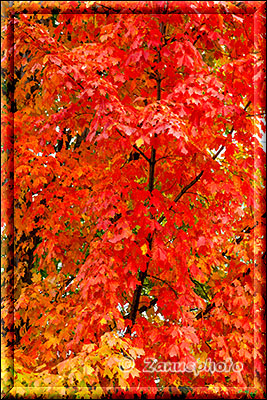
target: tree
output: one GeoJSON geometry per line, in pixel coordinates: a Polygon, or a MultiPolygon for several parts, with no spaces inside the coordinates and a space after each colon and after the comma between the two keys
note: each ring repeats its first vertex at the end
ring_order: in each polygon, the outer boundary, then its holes
{"type": "Polygon", "coordinates": [[[6,359],[3,369],[7,391],[15,385],[10,393],[27,399],[39,394],[43,397],[97,398],[109,393],[114,397],[138,395],[165,395],[229,397],[262,398],[264,387],[264,299],[262,289],[264,285],[264,182],[265,177],[264,154],[260,140],[264,128],[264,2],[160,2],[21,2],[11,6],[4,28],[3,55],[3,127],[2,166],[4,207],[3,220],[3,337],[6,359]],[[14,233],[10,223],[14,211],[14,233]]]}

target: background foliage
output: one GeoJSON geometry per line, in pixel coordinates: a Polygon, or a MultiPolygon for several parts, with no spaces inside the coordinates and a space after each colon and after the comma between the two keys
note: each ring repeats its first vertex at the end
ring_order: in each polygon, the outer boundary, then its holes
{"type": "Polygon", "coordinates": [[[264,2],[193,2],[112,2],[28,2],[4,2],[5,23],[3,28],[2,187],[3,198],[2,229],[3,340],[4,348],[2,370],[5,394],[25,398],[43,397],[98,398],[110,392],[116,397],[145,393],[149,396],[178,394],[189,397],[262,398],[264,387],[264,262],[266,255],[263,242],[264,228],[264,154],[260,140],[264,126],[265,69],[264,2]],[[142,372],[147,357],[163,362],[224,362],[228,359],[244,363],[242,371],[191,373],[142,372]]]}

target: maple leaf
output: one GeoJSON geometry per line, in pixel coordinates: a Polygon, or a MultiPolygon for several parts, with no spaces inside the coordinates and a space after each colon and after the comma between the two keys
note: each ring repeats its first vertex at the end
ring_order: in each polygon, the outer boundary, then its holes
{"type": "Polygon", "coordinates": [[[178,346],[176,345],[172,345],[169,350],[169,352],[168,352],[170,357],[178,357],[179,359],[180,351],[180,350],[178,346]]]}

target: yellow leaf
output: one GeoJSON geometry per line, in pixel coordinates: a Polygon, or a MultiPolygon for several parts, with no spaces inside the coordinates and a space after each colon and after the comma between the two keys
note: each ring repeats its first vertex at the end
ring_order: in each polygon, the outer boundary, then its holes
{"type": "Polygon", "coordinates": [[[82,168],[78,168],[77,173],[78,177],[80,177],[83,173],[84,172],[82,168]]]}
{"type": "Polygon", "coordinates": [[[106,367],[104,371],[103,376],[108,376],[108,378],[112,379],[114,375],[114,373],[109,369],[111,368],[106,367]]]}
{"type": "Polygon", "coordinates": [[[34,283],[40,282],[41,280],[41,275],[39,274],[33,273],[32,280],[34,283]]]}
{"type": "Polygon", "coordinates": [[[25,390],[26,391],[24,388],[20,387],[12,388],[15,389],[11,392],[13,392],[12,394],[14,393],[15,398],[16,396],[17,395],[22,397],[20,398],[23,398],[25,394],[25,390]]]}
{"type": "Polygon", "coordinates": [[[92,352],[93,348],[94,350],[95,345],[93,344],[87,344],[83,345],[83,346],[82,350],[88,352],[88,353],[92,352]]]}
{"type": "Polygon", "coordinates": [[[48,61],[49,55],[45,55],[43,59],[43,62],[44,64],[48,61]]]}
{"type": "Polygon", "coordinates": [[[137,139],[135,143],[137,147],[139,147],[143,145],[144,144],[144,140],[142,138],[138,138],[140,139],[137,139]]]}
{"type": "Polygon", "coordinates": [[[106,319],[104,318],[102,318],[100,322],[101,326],[102,325],[106,324],[106,319]]]}
{"type": "Polygon", "coordinates": [[[67,389],[63,387],[57,387],[56,390],[56,392],[62,396],[63,397],[66,393],[67,389]]]}
{"type": "Polygon", "coordinates": [[[39,366],[36,368],[36,371],[40,371],[42,369],[46,367],[46,364],[43,364],[39,366]]]}
{"type": "Polygon", "coordinates": [[[84,370],[84,371],[86,375],[86,376],[91,375],[94,371],[94,370],[91,366],[85,365],[84,370]]]}
{"type": "Polygon", "coordinates": [[[141,248],[142,254],[145,255],[147,253],[148,249],[147,245],[145,243],[141,248]]]}
{"type": "Polygon", "coordinates": [[[101,387],[97,387],[96,390],[95,389],[92,393],[92,397],[93,399],[97,399],[101,397],[103,394],[104,393],[101,387]]]}
{"type": "Polygon", "coordinates": [[[44,344],[46,348],[50,348],[51,346],[53,347],[57,345],[58,344],[58,340],[57,337],[53,336],[51,336],[44,344]]]}
{"type": "Polygon", "coordinates": [[[197,359],[201,362],[206,361],[208,355],[204,350],[200,355],[201,356],[197,359]]]}

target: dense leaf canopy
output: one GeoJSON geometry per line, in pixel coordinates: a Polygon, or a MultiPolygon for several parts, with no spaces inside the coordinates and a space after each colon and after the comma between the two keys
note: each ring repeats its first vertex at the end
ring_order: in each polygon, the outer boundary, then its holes
{"type": "Polygon", "coordinates": [[[7,391],[24,398],[43,397],[98,398],[109,391],[115,396],[138,394],[173,393],[203,398],[207,396],[240,398],[263,395],[264,361],[263,287],[264,283],[264,155],[261,140],[264,124],[264,2],[145,1],[141,2],[97,1],[28,2],[18,1],[10,8],[4,25],[3,56],[3,108],[2,172],[3,182],[3,252],[2,283],[4,287],[3,306],[4,378],[7,391]],[[178,363],[186,369],[175,370],[178,363]]]}

